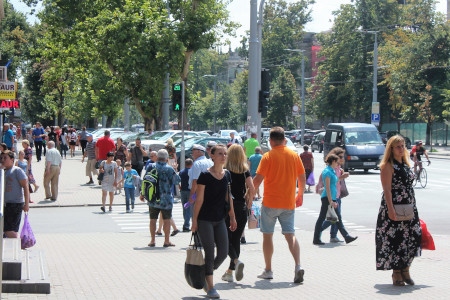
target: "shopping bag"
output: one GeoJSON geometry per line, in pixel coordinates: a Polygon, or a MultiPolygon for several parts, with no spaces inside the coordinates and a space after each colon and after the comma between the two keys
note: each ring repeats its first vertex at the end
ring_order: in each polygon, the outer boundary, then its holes
{"type": "Polygon", "coordinates": [[[254,214],[253,214],[252,210],[248,210],[248,229],[256,229],[258,226],[258,220],[254,214]]]}
{"type": "Polygon", "coordinates": [[[315,173],[311,172],[307,179],[306,184],[309,186],[313,186],[315,185],[315,181],[314,174],[315,173]]]}
{"type": "Polygon", "coordinates": [[[420,218],[420,223],[422,231],[422,235],[421,248],[424,250],[435,250],[435,246],[433,238],[429,231],[428,231],[426,223],[421,219],[420,218]]]}
{"type": "Polygon", "coordinates": [[[36,244],[36,240],[31,227],[28,220],[28,213],[25,213],[24,221],[22,229],[20,234],[21,242],[21,248],[24,249],[29,248],[35,245],[36,244]]]}
{"type": "Polygon", "coordinates": [[[192,287],[196,289],[203,289],[205,282],[205,264],[200,240],[198,236],[197,232],[193,232],[191,237],[191,241],[186,251],[187,255],[185,263],[185,268],[184,272],[187,283],[192,287]]]}
{"type": "Polygon", "coordinates": [[[326,216],[326,220],[332,223],[333,224],[337,222],[338,222],[338,217],[333,206],[329,205],[328,208],[326,216]]]}

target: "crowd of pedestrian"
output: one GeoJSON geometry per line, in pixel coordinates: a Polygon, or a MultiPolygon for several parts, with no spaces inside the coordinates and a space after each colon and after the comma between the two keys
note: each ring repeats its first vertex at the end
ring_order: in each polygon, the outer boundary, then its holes
{"type": "MultiPolygon", "coordinates": [[[[38,121],[27,133],[21,133],[23,150],[18,151],[16,130],[11,123],[3,125],[3,141],[0,162],[7,178],[5,189],[5,225],[4,233],[6,237],[17,237],[22,211],[29,212],[30,193],[39,189],[32,171],[33,151],[34,146],[37,163],[45,158],[43,182],[46,200],[58,201],[58,182],[63,160],[68,150],[71,157],[75,157],[75,147],[79,142],[82,152],[81,162],[85,164],[85,174],[89,179],[85,185],[94,185],[96,178],[101,186],[101,209],[105,214],[108,197],[108,212],[113,210],[114,196],[124,191],[126,213],[133,213],[136,197],[143,201],[147,200],[141,189],[143,177],[153,171],[157,171],[158,202],[148,201],[150,238],[149,247],[156,247],[156,235],[164,235],[164,247],[175,247],[170,238],[179,232],[172,217],[175,196],[179,195],[183,209],[183,232],[197,232],[203,247],[205,255],[205,290],[209,298],[220,298],[214,286],[213,273],[229,256],[230,262],[221,279],[226,282],[241,281],[244,276],[244,261],[240,249],[248,217],[252,210],[253,202],[262,199],[258,188],[264,184],[264,196],[259,223],[262,234],[262,244],[265,266],[258,279],[273,279],[272,259],[275,248],[273,241],[275,223],[279,222],[294,262],[294,283],[303,283],[305,271],[301,266],[299,242],[295,234],[295,210],[303,201],[303,194],[310,191],[311,184],[305,180],[314,172],[314,159],[306,145],[300,155],[286,147],[286,138],[282,127],[275,127],[270,130],[269,139],[271,150],[263,154],[254,132],[241,146],[231,133],[229,143],[224,145],[211,141],[204,146],[195,143],[192,148],[192,159],[186,159],[185,168],[178,172],[174,145],[172,141],[168,141],[165,148],[158,151],[145,151],[137,137],[129,152],[120,137],[114,143],[108,130],[96,142],[84,127],[78,136],[72,128],[55,126],[44,129],[38,121]],[[149,160],[145,163],[143,158],[148,156],[149,160]],[[158,218],[161,223],[157,229],[158,218]]],[[[378,217],[376,238],[378,270],[393,270],[393,284],[397,286],[414,283],[409,274],[409,268],[420,245],[420,226],[411,182],[414,176],[409,167],[408,153],[404,147],[404,141],[401,136],[395,136],[388,141],[384,158],[380,166],[383,195],[378,217]],[[397,203],[413,205],[414,217],[407,221],[397,220],[394,207],[397,203]]],[[[324,245],[320,233],[331,225],[330,242],[339,244],[338,231],[348,244],[358,239],[347,232],[342,221],[342,200],[348,193],[345,180],[350,175],[342,169],[346,150],[336,148],[331,150],[325,159],[326,166],[317,182],[316,192],[320,194],[322,205],[315,227],[313,245],[324,245]],[[325,217],[330,206],[336,212],[337,222],[327,221],[325,217]]]]}

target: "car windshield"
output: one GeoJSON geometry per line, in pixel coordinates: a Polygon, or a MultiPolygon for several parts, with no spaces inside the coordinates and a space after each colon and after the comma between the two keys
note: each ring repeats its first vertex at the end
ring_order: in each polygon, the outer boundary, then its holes
{"type": "Polygon", "coordinates": [[[167,140],[173,133],[174,132],[161,131],[153,134],[150,139],[155,140],[167,140]]]}
{"type": "Polygon", "coordinates": [[[382,143],[382,141],[379,135],[376,131],[349,131],[345,132],[345,140],[346,144],[356,144],[354,145],[363,144],[378,144],[382,143]]]}

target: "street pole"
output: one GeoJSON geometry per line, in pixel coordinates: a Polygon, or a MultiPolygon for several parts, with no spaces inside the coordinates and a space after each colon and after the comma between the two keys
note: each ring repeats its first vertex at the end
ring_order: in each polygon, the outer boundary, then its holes
{"type": "Polygon", "coordinates": [[[373,33],[375,38],[374,45],[373,64],[373,97],[372,102],[378,102],[377,99],[377,80],[378,60],[378,51],[377,36],[377,32],[375,31],[371,32],[373,33]]]}
{"type": "Polygon", "coordinates": [[[214,133],[216,133],[216,104],[217,88],[217,75],[215,75],[214,78],[214,103],[213,108],[214,106],[213,116],[214,120],[213,129],[214,133]]]}
{"type": "Polygon", "coordinates": [[[258,79],[260,76],[260,63],[258,59],[259,51],[258,28],[258,20],[257,15],[258,11],[257,6],[257,0],[250,0],[250,28],[249,51],[249,65],[248,86],[247,131],[253,132],[257,132],[258,138],[259,140],[261,137],[261,123],[259,122],[258,103],[259,88],[258,79]]]}
{"type": "Polygon", "coordinates": [[[183,81],[181,81],[182,94],[181,117],[181,131],[182,129],[181,144],[180,163],[180,170],[183,170],[185,167],[185,156],[184,129],[184,119],[185,99],[185,82],[183,81]]]}
{"type": "Polygon", "coordinates": [[[302,71],[301,80],[301,102],[302,100],[301,109],[301,146],[305,145],[304,144],[305,124],[305,59],[303,54],[302,56],[302,60],[301,67],[302,71]]]}
{"type": "Polygon", "coordinates": [[[169,115],[170,105],[171,101],[169,95],[169,85],[170,87],[169,81],[169,77],[170,75],[167,71],[165,75],[164,86],[163,95],[162,116],[162,129],[166,130],[167,129],[169,128],[169,115]]]}

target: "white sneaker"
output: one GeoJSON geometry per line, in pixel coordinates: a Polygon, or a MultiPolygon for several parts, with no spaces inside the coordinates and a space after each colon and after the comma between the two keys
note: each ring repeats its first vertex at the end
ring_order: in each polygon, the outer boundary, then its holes
{"type": "Polygon", "coordinates": [[[235,266],[235,276],[237,281],[238,281],[242,280],[243,276],[244,263],[238,260],[238,261],[235,266]]]}
{"type": "Polygon", "coordinates": [[[304,272],[306,272],[302,269],[299,269],[295,271],[294,283],[302,283],[304,280],[304,272]]]}
{"type": "Polygon", "coordinates": [[[223,281],[232,282],[234,281],[233,276],[233,274],[231,273],[225,272],[223,276],[222,275],[222,279],[223,281]]]}
{"type": "Polygon", "coordinates": [[[264,270],[261,274],[257,276],[257,278],[264,279],[273,279],[273,273],[272,271],[264,270]]]}

